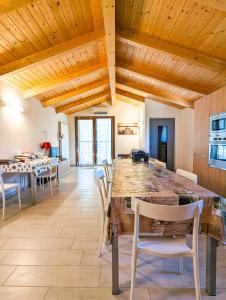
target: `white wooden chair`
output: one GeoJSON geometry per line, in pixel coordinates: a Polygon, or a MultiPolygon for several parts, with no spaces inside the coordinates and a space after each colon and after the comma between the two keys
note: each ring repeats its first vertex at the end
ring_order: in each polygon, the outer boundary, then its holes
{"type": "Polygon", "coordinates": [[[48,184],[49,183],[50,188],[51,196],[53,196],[53,189],[52,180],[54,179],[56,183],[56,187],[58,183],[57,180],[57,171],[58,161],[56,157],[55,159],[51,159],[50,164],[50,169],[47,171],[43,172],[36,176],[36,184],[38,179],[39,179],[40,184],[43,190],[44,190],[44,183],[46,179],[48,184]]]}
{"type": "Polygon", "coordinates": [[[199,269],[198,262],[198,242],[199,220],[203,205],[203,200],[198,201],[191,204],[178,206],[161,205],[150,203],[134,198],[132,200],[132,208],[135,212],[133,245],[132,252],[132,262],[131,285],[130,300],[135,300],[135,281],[136,271],[137,253],[144,253],[159,257],[170,258],[176,258],[191,257],[193,258],[194,280],[195,284],[196,300],[201,300],[200,291],[199,269]],[[153,238],[148,241],[139,241],[139,215],[149,218],[164,221],[183,221],[193,219],[193,225],[192,248],[189,248],[186,243],[186,237],[182,238],[168,238],[161,237],[153,238]]]}
{"type": "Polygon", "coordinates": [[[101,205],[101,227],[99,244],[98,251],[98,256],[101,256],[102,245],[104,232],[105,225],[107,214],[108,204],[107,191],[105,181],[105,177],[103,169],[97,169],[96,172],[95,177],[98,189],[100,195],[101,205]]]}
{"type": "Polygon", "coordinates": [[[5,192],[8,190],[12,189],[16,189],[17,191],[19,207],[20,211],[21,209],[21,202],[20,189],[20,185],[17,183],[4,183],[3,181],[2,174],[4,173],[2,168],[0,165],[0,194],[2,195],[2,199],[3,205],[2,204],[3,209],[2,216],[3,220],[5,220],[5,206],[6,196],[5,192]]]}
{"type": "Polygon", "coordinates": [[[196,184],[198,183],[198,176],[195,174],[191,172],[181,169],[177,169],[176,173],[192,181],[196,184]]]}
{"type": "Polygon", "coordinates": [[[109,165],[107,159],[106,159],[102,161],[102,165],[104,170],[105,178],[107,190],[107,196],[109,193],[110,187],[112,180],[110,174],[109,165]]]}

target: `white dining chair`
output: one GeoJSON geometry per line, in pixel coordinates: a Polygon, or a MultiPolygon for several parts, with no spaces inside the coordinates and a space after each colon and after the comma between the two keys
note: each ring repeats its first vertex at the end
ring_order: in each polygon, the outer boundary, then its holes
{"type": "Polygon", "coordinates": [[[191,172],[181,169],[177,169],[176,172],[178,174],[192,181],[196,184],[198,183],[198,175],[195,174],[191,172]]]}
{"type": "Polygon", "coordinates": [[[106,185],[105,180],[105,175],[103,169],[97,169],[95,175],[95,177],[99,193],[101,202],[101,226],[99,243],[98,252],[98,256],[101,256],[101,254],[103,239],[105,225],[107,214],[108,205],[109,201],[108,201],[106,185]]]}
{"type": "Polygon", "coordinates": [[[52,197],[53,195],[53,187],[52,182],[54,179],[56,183],[56,187],[58,185],[57,176],[58,159],[56,158],[50,160],[50,166],[49,170],[42,172],[36,176],[36,183],[37,185],[37,180],[39,180],[41,186],[44,191],[44,187],[45,179],[49,185],[51,194],[52,197]]]}
{"type": "Polygon", "coordinates": [[[198,260],[198,243],[199,221],[203,206],[203,200],[198,201],[191,204],[178,206],[160,205],[146,202],[133,197],[131,202],[132,206],[132,210],[135,212],[134,227],[133,246],[132,251],[132,264],[130,300],[135,300],[135,279],[136,275],[137,253],[144,253],[155,256],[166,258],[176,258],[191,257],[193,261],[194,279],[196,296],[196,300],[201,300],[200,291],[199,269],[198,260]],[[193,220],[192,248],[188,247],[186,241],[186,237],[182,238],[160,237],[154,238],[154,237],[147,241],[139,241],[139,217],[141,216],[162,221],[172,222],[189,220],[193,220]]]}
{"type": "Polygon", "coordinates": [[[19,208],[21,211],[21,200],[20,189],[20,185],[17,183],[4,183],[3,180],[2,174],[4,173],[3,169],[0,165],[0,194],[2,195],[2,199],[3,205],[2,204],[3,209],[2,216],[3,220],[5,220],[5,207],[6,197],[6,193],[5,193],[7,190],[16,189],[18,198],[19,208]]]}
{"type": "Polygon", "coordinates": [[[102,161],[102,165],[104,170],[105,178],[107,190],[107,194],[109,194],[110,187],[112,180],[110,175],[109,164],[107,160],[108,159],[106,159],[102,161]]]}

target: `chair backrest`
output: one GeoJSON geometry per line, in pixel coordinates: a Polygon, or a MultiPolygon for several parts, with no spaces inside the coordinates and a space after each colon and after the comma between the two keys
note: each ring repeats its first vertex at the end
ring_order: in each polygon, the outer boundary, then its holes
{"type": "Polygon", "coordinates": [[[192,181],[196,184],[198,183],[198,176],[195,174],[191,172],[181,169],[177,169],[176,173],[192,181]]]}
{"type": "Polygon", "coordinates": [[[2,191],[4,192],[4,186],[2,174],[4,173],[2,166],[0,164],[0,186],[2,191]]]}
{"type": "Polygon", "coordinates": [[[57,171],[58,159],[56,158],[54,158],[50,160],[50,169],[51,175],[56,175],[57,171]]]}
{"type": "Polygon", "coordinates": [[[105,182],[105,175],[103,169],[97,169],[95,173],[95,177],[97,185],[101,200],[102,209],[106,208],[105,207],[107,196],[107,192],[105,182]]]}
{"type": "Polygon", "coordinates": [[[110,177],[109,168],[108,169],[109,165],[107,159],[106,159],[102,161],[102,163],[104,170],[107,182],[108,181],[110,181],[110,177]]]}
{"type": "Polygon", "coordinates": [[[135,212],[135,235],[137,239],[139,235],[139,215],[144,216],[148,218],[162,221],[175,222],[190,220],[194,219],[193,226],[193,247],[196,247],[197,243],[198,230],[199,226],[199,221],[203,206],[203,199],[187,205],[174,206],[168,205],[161,205],[148,202],[136,198],[132,198],[131,205],[132,203],[132,208],[135,212]]]}

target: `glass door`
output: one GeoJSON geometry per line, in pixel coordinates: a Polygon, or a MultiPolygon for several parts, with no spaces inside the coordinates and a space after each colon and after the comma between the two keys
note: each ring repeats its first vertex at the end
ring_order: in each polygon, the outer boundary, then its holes
{"type": "Polygon", "coordinates": [[[93,120],[91,119],[78,119],[77,124],[77,160],[80,166],[93,165],[94,163],[94,156],[93,141],[94,143],[93,134],[93,120]]]}
{"type": "Polygon", "coordinates": [[[114,155],[114,117],[75,117],[75,131],[76,161],[76,165],[82,166],[86,166],[100,164],[106,158],[110,164],[114,155]]]}
{"type": "Polygon", "coordinates": [[[105,159],[107,159],[110,164],[112,161],[112,119],[110,118],[96,118],[96,165],[101,164],[101,162],[105,159]]]}

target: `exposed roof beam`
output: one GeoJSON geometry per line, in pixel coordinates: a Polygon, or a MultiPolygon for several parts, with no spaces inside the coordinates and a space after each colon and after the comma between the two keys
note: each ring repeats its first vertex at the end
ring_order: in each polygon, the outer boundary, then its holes
{"type": "Polygon", "coordinates": [[[104,33],[103,29],[99,29],[90,33],[80,36],[62,43],[43,50],[25,57],[9,63],[0,67],[0,76],[5,75],[11,75],[18,72],[26,70],[28,68],[33,67],[41,63],[47,62],[49,60],[57,57],[70,51],[75,48],[78,49],[91,45],[104,38],[104,33]]]}
{"type": "MultiPolygon", "coordinates": [[[[145,102],[145,97],[132,93],[128,92],[118,88],[116,88],[116,94],[118,94],[123,97],[134,100],[142,102],[145,102]]],[[[117,87],[117,84],[116,85],[117,87]]]]}
{"type": "Polygon", "coordinates": [[[32,0],[0,0],[0,15],[9,13],[11,11],[18,9],[23,6],[25,6],[32,3],[34,1],[32,0]]]}
{"type": "Polygon", "coordinates": [[[109,84],[109,82],[108,78],[104,78],[106,79],[98,80],[96,81],[82,86],[75,89],[71,91],[60,95],[53,98],[48,99],[44,101],[43,102],[43,106],[46,107],[57,104],[63,101],[79,95],[91,91],[89,90],[93,90],[105,85],[109,84]]]}
{"type": "Polygon", "coordinates": [[[89,103],[82,105],[81,105],[74,109],[70,110],[65,113],[68,115],[70,115],[77,112],[81,111],[90,107],[95,106],[104,102],[109,102],[110,97],[110,93],[109,91],[109,96],[107,96],[104,98],[95,100],[89,103]]]}
{"type": "Polygon", "coordinates": [[[162,75],[162,74],[151,71],[153,70],[146,69],[143,65],[137,64],[132,64],[134,65],[125,62],[119,61],[117,61],[117,67],[129,71],[138,75],[147,77],[147,78],[156,80],[162,83],[166,83],[171,85],[175,87],[175,86],[181,88],[203,95],[208,94],[209,92],[203,89],[201,89],[195,86],[195,85],[188,82],[185,82],[178,79],[174,79],[169,76],[162,75]]]}
{"type": "Polygon", "coordinates": [[[76,71],[75,72],[64,75],[49,81],[44,82],[40,85],[36,86],[32,89],[30,89],[24,92],[24,97],[26,98],[30,98],[34,96],[38,95],[53,89],[62,84],[67,82],[85,77],[91,74],[92,73],[105,69],[108,65],[105,63],[101,63],[94,65],[89,67],[89,68],[76,71]]]}
{"type": "Polygon", "coordinates": [[[217,58],[210,56],[176,45],[144,34],[136,33],[130,33],[122,31],[117,34],[117,40],[127,44],[141,48],[144,48],[154,50],[164,54],[168,54],[176,58],[176,59],[180,59],[185,61],[191,64],[194,64],[204,68],[210,70],[217,72],[217,73],[226,75],[226,62],[217,58]]]}
{"type": "Polygon", "coordinates": [[[126,89],[127,87],[131,90],[136,93],[136,89],[137,90],[141,91],[147,94],[147,96],[149,96],[155,101],[161,102],[161,103],[173,106],[175,107],[176,106],[179,108],[193,108],[193,102],[191,102],[181,99],[177,99],[167,98],[159,94],[153,93],[152,89],[148,87],[141,85],[133,84],[135,83],[131,81],[124,83],[119,81],[119,84],[117,81],[116,86],[116,87],[122,89],[126,89]]]}
{"type": "Polygon", "coordinates": [[[61,106],[56,108],[56,111],[57,113],[66,111],[84,104],[91,103],[96,100],[100,100],[104,98],[109,95],[109,90],[108,90],[101,92],[90,96],[82,99],[78,100],[72,102],[61,106]]]}
{"type": "Polygon", "coordinates": [[[103,14],[104,18],[105,36],[106,49],[108,62],[108,66],[110,85],[111,96],[111,100],[112,104],[114,104],[115,98],[115,84],[116,80],[115,69],[115,0],[102,0],[103,14]]]}

